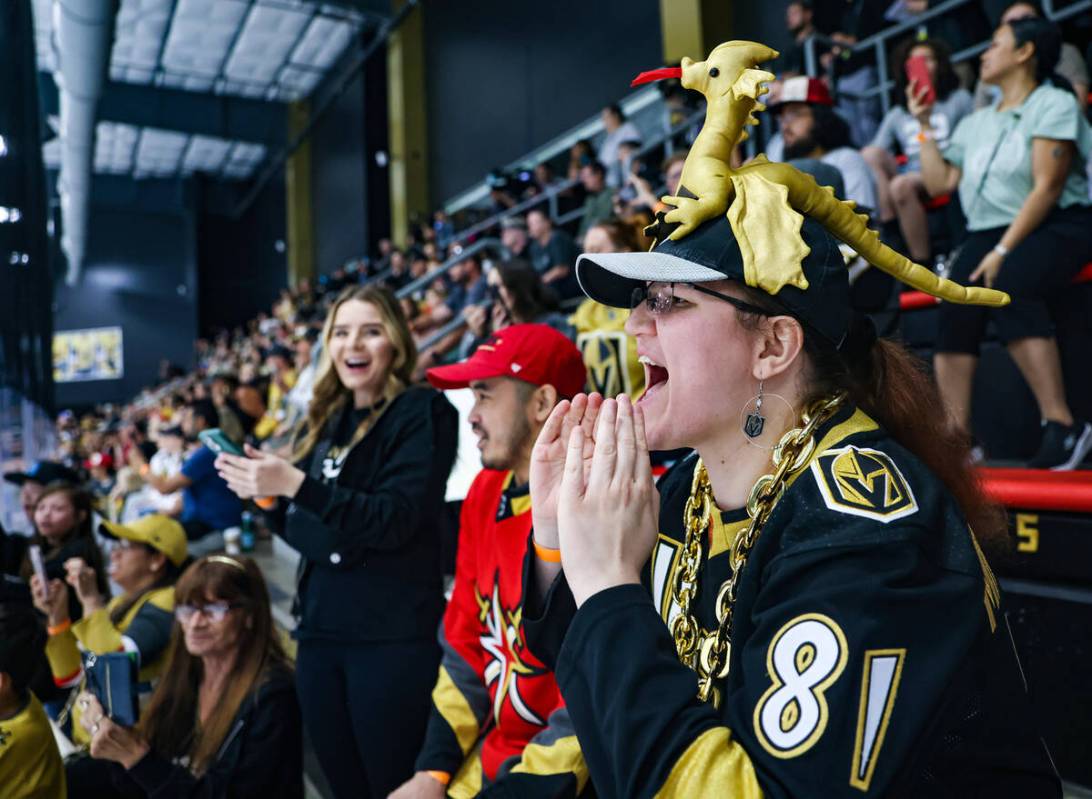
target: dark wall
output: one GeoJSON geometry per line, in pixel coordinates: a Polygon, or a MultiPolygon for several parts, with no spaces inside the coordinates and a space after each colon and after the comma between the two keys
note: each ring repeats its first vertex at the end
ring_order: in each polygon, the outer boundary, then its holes
{"type": "Polygon", "coordinates": [[[208,184],[198,186],[198,237],[200,330],[203,336],[214,330],[233,327],[255,318],[260,311],[268,311],[287,281],[285,186],[283,173],[270,180],[246,212],[237,219],[231,214],[238,198],[233,195],[224,198],[225,187],[208,184]]]}
{"type": "Polygon", "coordinates": [[[317,274],[328,274],[343,265],[346,260],[364,255],[367,248],[365,118],[364,77],[359,75],[332,104],[314,131],[311,140],[314,255],[317,274]]]}
{"type": "Polygon", "coordinates": [[[58,406],[79,406],[102,402],[131,400],[140,390],[155,383],[161,358],[189,367],[193,356],[193,342],[197,333],[195,227],[192,205],[180,187],[175,192],[178,204],[150,203],[128,207],[92,206],[87,257],[79,284],[73,287],[60,282],[55,293],[54,328],[59,331],[120,325],[123,331],[124,375],[120,380],[57,383],[55,393],[58,406]]]}
{"type": "Polygon", "coordinates": [[[474,3],[427,3],[424,8],[426,47],[427,110],[430,135],[430,189],[434,206],[482,179],[490,168],[509,162],[592,115],[629,92],[629,81],[640,71],[661,66],[662,48],[659,3],[655,0],[559,0],[549,3],[513,3],[508,0],[482,0],[474,3]]]}

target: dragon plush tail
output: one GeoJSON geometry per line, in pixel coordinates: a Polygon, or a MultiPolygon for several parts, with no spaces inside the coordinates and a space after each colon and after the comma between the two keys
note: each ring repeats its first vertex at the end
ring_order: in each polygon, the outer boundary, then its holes
{"type": "Polygon", "coordinates": [[[837,199],[830,187],[820,187],[813,177],[787,164],[771,163],[760,156],[753,162],[737,171],[737,175],[748,172],[757,173],[769,181],[786,187],[788,191],[788,203],[793,209],[818,221],[834,236],[852,248],[870,264],[913,288],[952,303],[961,304],[973,304],[996,307],[1007,305],[1011,300],[1005,292],[980,287],[967,287],[938,276],[931,270],[914,262],[882,243],[877,233],[868,227],[866,215],[854,213],[854,203],[837,199]]]}

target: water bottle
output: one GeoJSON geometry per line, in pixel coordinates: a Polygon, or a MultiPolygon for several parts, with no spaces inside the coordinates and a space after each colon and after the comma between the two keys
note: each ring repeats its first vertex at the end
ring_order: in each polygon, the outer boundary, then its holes
{"type": "Polygon", "coordinates": [[[255,544],[254,521],[253,514],[248,510],[243,512],[241,519],[241,526],[240,547],[243,552],[250,552],[254,550],[255,544]]]}

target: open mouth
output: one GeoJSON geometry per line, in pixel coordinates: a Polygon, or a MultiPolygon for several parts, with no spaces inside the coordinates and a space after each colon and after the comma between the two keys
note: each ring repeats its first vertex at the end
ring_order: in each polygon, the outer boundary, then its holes
{"type": "Polygon", "coordinates": [[[668,370],[655,362],[647,356],[641,355],[638,360],[644,366],[645,372],[645,390],[639,401],[643,401],[650,396],[661,390],[663,385],[668,381],[669,377],[668,370]]]}
{"type": "Polygon", "coordinates": [[[359,373],[365,371],[370,364],[370,360],[362,358],[349,358],[344,361],[345,368],[352,372],[359,373]]]}

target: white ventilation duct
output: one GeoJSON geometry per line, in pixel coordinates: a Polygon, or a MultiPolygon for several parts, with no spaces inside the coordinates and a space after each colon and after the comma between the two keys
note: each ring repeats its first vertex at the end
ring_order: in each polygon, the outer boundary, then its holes
{"type": "Polygon", "coordinates": [[[61,165],[59,183],[63,232],[61,246],[68,260],[67,282],[71,285],[78,282],[85,255],[88,232],[92,174],[94,162],[96,109],[105,84],[112,42],[117,0],[54,0],[53,28],[56,33],[56,68],[54,75],[60,98],[61,165]]]}

